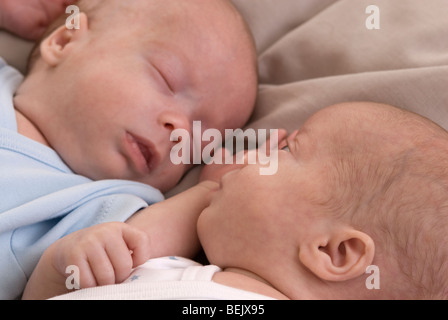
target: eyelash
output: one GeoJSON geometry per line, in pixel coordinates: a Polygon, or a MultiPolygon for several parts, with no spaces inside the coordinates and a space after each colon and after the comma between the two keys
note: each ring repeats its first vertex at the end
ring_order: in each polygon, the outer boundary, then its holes
{"type": "Polygon", "coordinates": [[[159,73],[166,84],[169,90],[173,93],[174,93],[174,91],[171,85],[170,84],[170,83],[162,72],[159,69],[159,73]]]}
{"type": "Polygon", "coordinates": [[[174,94],[174,92],[173,88],[170,84],[162,71],[154,64],[150,63],[150,64],[152,68],[161,79],[164,83],[169,91],[173,94],[174,94]]]}

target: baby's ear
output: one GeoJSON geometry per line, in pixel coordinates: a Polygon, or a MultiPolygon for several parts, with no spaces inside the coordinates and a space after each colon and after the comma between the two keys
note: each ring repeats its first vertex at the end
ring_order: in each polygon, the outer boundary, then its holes
{"type": "Polygon", "coordinates": [[[69,29],[65,24],[57,29],[51,34],[43,40],[40,46],[40,50],[42,58],[49,66],[54,67],[56,66],[68,56],[72,48],[87,34],[88,28],[88,19],[85,13],[79,13],[79,29],[69,29]]]}
{"type": "Polygon", "coordinates": [[[341,226],[340,228],[336,227],[332,234],[315,239],[300,246],[299,258],[303,265],[304,265],[317,276],[323,280],[332,281],[346,281],[360,276],[365,273],[367,267],[372,264],[374,256],[374,243],[370,236],[351,227],[341,226]]]}

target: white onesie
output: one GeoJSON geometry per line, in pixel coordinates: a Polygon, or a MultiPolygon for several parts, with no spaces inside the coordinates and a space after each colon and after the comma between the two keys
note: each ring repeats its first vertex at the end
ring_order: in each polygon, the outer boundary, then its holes
{"type": "Polygon", "coordinates": [[[179,257],[164,257],[150,260],[144,264],[135,269],[127,280],[121,284],[81,290],[68,294],[54,298],[57,300],[134,300],[272,300],[272,298],[219,284],[212,281],[214,274],[221,271],[219,267],[211,265],[205,266],[191,260],[179,257]]]}

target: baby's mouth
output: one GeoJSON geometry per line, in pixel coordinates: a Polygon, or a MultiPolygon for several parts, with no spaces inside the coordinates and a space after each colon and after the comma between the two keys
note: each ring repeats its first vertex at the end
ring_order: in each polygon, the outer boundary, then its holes
{"type": "Polygon", "coordinates": [[[145,159],[148,169],[151,170],[152,168],[152,154],[149,148],[145,145],[139,142],[137,142],[138,148],[139,146],[140,151],[145,159]]]}
{"type": "Polygon", "coordinates": [[[152,143],[144,139],[129,133],[126,134],[128,144],[130,147],[129,151],[131,158],[138,170],[144,173],[148,173],[152,171],[156,167],[158,163],[158,157],[154,147],[153,147],[152,143]]]}

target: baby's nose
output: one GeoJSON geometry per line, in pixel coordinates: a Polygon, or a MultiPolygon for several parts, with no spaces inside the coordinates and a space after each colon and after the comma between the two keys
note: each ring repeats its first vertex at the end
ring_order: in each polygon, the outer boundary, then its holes
{"type": "Polygon", "coordinates": [[[191,133],[191,124],[189,119],[187,115],[181,113],[175,112],[168,111],[161,113],[159,116],[159,124],[160,124],[171,131],[172,131],[180,129],[186,130],[187,132],[191,133]]]}

